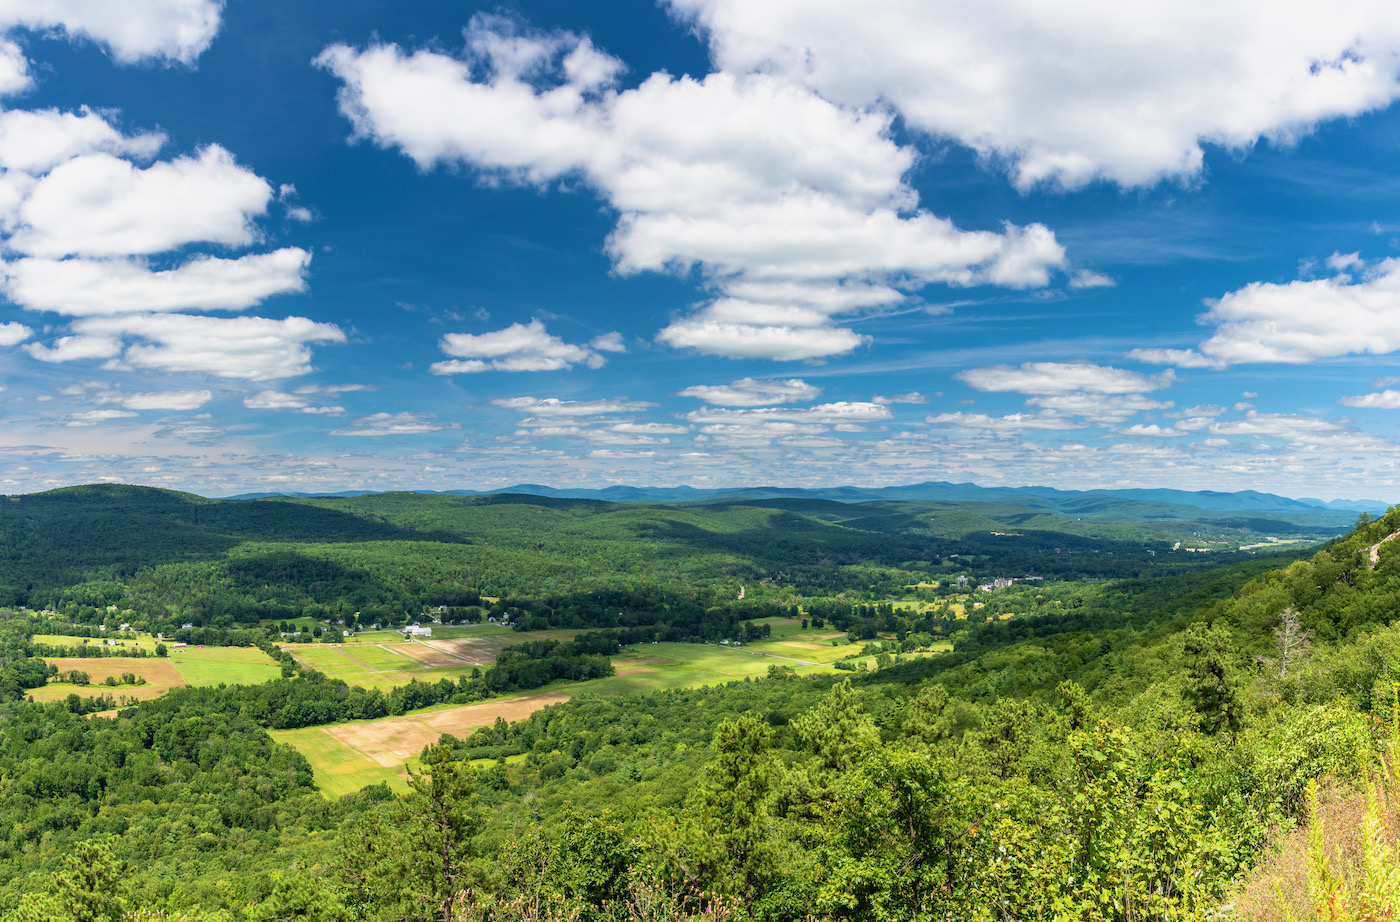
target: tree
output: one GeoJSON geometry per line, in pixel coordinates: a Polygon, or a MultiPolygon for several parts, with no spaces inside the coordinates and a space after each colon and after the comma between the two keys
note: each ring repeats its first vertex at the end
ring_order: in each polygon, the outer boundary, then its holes
{"type": "Polygon", "coordinates": [[[808,749],[816,755],[822,767],[829,770],[844,768],[857,760],[863,751],[879,742],[879,735],[872,721],[860,712],[849,679],[834,687],[817,705],[794,720],[792,726],[808,749]]]}
{"type": "Polygon", "coordinates": [[[774,859],[769,839],[769,800],[776,774],[776,760],[769,747],[772,734],[768,724],[750,712],[720,724],[713,736],[714,757],[706,766],[700,783],[687,805],[687,834],[681,864],[687,875],[718,893],[729,893],[751,902],[772,870],[774,859]]]}
{"type": "Polygon", "coordinates": [[[464,882],[467,861],[471,856],[471,837],[477,826],[475,813],[471,808],[475,790],[476,772],[471,766],[456,760],[451,747],[435,746],[423,757],[423,773],[410,772],[410,792],[400,803],[396,819],[404,839],[405,853],[413,862],[406,870],[406,877],[414,882],[412,900],[428,912],[424,918],[438,918],[445,922],[452,922],[452,899],[464,882]]]}
{"type": "Polygon", "coordinates": [[[1201,716],[1201,730],[1212,735],[1226,729],[1233,734],[1239,730],[1244,708],[1240,695],[1238,672],[1235,662],[1239,655],[1230,632],[1224,625],[1218,624],[1208,627],[1201,622],[1193,625],[1184,633],[1183,650],[1186,659],[1187,675],[1184,695],[1201,716]]]}
{"type": "Polygon", "coordinates": [[[111,839],[81,841],[63,861],[62,870],[50,880],[43,890],[25,896],[7,919],[11,922],[121,922],[126,918],[127,906],[122,894],[125,869],[123,864],[111,855],[111,839]]]}
{"type": "Polygon", "coordinates": [[[1280,625],[1274,629],[1276,656],[1271,658],[1261,658],[1270,668],[1277,668],[1279,679],[1287,679],[1290,668],[1295,672],[1311,659],[1311,632],[1303,629],[1298,613],[1295,608],[1289,606],[1280,613],[1280,625]]]}

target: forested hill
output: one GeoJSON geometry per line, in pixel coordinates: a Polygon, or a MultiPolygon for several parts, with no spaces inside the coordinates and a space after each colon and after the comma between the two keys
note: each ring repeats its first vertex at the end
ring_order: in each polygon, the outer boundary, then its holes
{"type": "MultiPolygon", "coordinates": [[[[1400,508],[1299,559],[1233,558],[1230,565],[1183,568],[1153,577],[1081,585],[1067,595],[1036,584],[1023,592],[1044,602],[1037,614],[1001,612],[1000,594],[983,592],[982,620],[963,619],[951,652],[907,658],[900,624],[866,640],[880,655],[872,669],[799,678],[776,661],[764,679],[607,697],[590,694],[425,747],[407,795],[373,786],[330,803],[316,793],[308,761],[264,732],[288,699],[313,710],[365,697],[328,677],[304,673],[261,685],[191,689],[95,718],[19,699],[37,665],[25,613],[0,619],[0,665],[17,681],[0,686],[0,814],[13,820],[0,839],[0,918],[249,922],[290,919],[426,922],[433,919],[725,922],[889,922],[911,919],[1251,922],[1282,918],[1395,918],[1400,905],[1395,836],[1381,807],[1400,801],[1400,624],[1400,508]],[[1321,813],[1309,806],[1318,784],[1327,792],[1321,813]]],[[[345,552],[405,545],[421,554],[480,547],[490,522],[521,560],[540,562],[562,549],[603,551],[598,535],[647,533],[614,546],[666,550],[666,529],[694,528],[723,537],[769,527],[792,534],[906,536],[820,520],[836,511],[813,505],[806,513],[740,504],[699,510],[505,498],[438,504],[409,495],[281,503],[278,517],[306,509],[430,539],[349,535],[343,542],[301,542],[274,553],[345,552]],[[484,523],[473,533],[453,511],[460,507],[484,523]]],[[[231,528],[224,562],[158,564],[154,570],[173,581],[272,553],[231,528]]],[[[199,530],[209,502],[164,493],[149,520],[199,530]]],[[[669,571],[641,558],[614,578],[669,571]]],[[[141,493],[96,491],[111,510],[141,493]]],[[[797,615],[812,617],[826,600],[802,597],[797,615]]]]}
{"type": "Polygon", "coordinates": [[[742,585],[750,598],[792,599],[801,595],[851,593],[863,599],[898,593],[908,585],[966,575],[974,579],[1026,575],[1067,579],[1136,577],[1213,566],[1217,561],[1184,549],[1203,548],[1215,556],[1280,549],[1285,541],[1321,541],[1333,532],[1313,522],[1231,515],[1191,521],[1122,515],[1061,515],[1008,503],[895,502],[840,503],[817,499],[750,500],[692,505],[638,504],[508,494],[464,497],[409,493],[370,494],[355,497],[218,500],[142,487],[97,485],[0,498],[0,606],[119,608],[227,625],[345,611],[404,612],[486,596],[539,598],[618,588],[707,599],[733,597],[742,585]]]}

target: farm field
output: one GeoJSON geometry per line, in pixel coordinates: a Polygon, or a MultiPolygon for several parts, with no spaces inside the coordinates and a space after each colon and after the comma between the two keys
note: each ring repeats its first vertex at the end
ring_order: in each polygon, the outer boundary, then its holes
{"type": "MultiPolygon", "coordinates": [[[[618,673],[610,677],[574,683],[561,683],[538,690],[470,705],[450,705],[425,709],[408,715],[290,731],[271,731],[274,739],[294,745],[311,763],[318,786],[327,796],[336,797],[385,780],[396,790],[406,790],[405,758],[417,755],[427,743],[435,742],[443,732],[465,737],[475,728],[492,724],[499,716],[509,721],[521,720],[538,709],[586,693],[609,695],[721,684],[766,675],[770,665],[787,665],[800,674],[832,671],[826,665],[804,665],[754,649],[694,644],[660,643],[634,645],[611,659],[618,673]]],[[[524,639],[553,635],[574,636],[578,631],[553,631],[509,636],[524,639]]],[[[829,649],[850,652],[850,646],[829,649]]]]}
{"type": "Polygon", "coordinates": [[[65,657],[46,660],[62,673],[76,670],[88,673],[91,685],[79,685],[65,682],[53,683],[29,691],[28,695],[36,701],[60,700],[71,694],[87,697],[102,694],[110,694],[119,700],[122,696],[144,700],[158,697],[171,689],[188,683],[169,660],[163,658],[95,657],[65,657]],[[128,672],[144,678],[148,684],[107,686],[102,683],[109,676],[117,678],[128,672]]]}
{"type": "MultiPolygon", "coordinates": [[[[501,649],[507,646],[540,639],[571,640],[581,632],[577,630],[518,632],[495,625],[447,628],[451,637],[408,641],[395,632],[376,632],[358,637],[378,636],[391,638],[381,643],[309,644],[284,643],[280,646],[303,664],[349,684],[372,689],[387,690],[414,680],[433,681],[445,678],[455,681],[477,669],[484,670],[493,664],[501,649]]],[[[442,629],[434,627],[435,636],[442,629]]]]}
{"type": "Polygon", "coordinates": [[[209,686],[221,684],[259,684],[280,677],[280,667],[276,662],[256,647],[207,647],[190,646],[179,650],[171,650],[169,658],[188,684],[196,686],[209,686]]]}
{"type": "MultiPolygon", "coordinates": [[[[99,637],[95,638],[78,637],[52,634],[36,634],[31,637],[34,642],[56,646],[80,646],[84,644],[94,646],[106,646],[106,638],[99,637]]],[[[136,639],[117,639],[118,648],[141,648],[152,654],[159,642],[149,635],[143,635],[136,639]]]]}
{"type": "Polygon", "coordinates": [[[269,731],[274,740],[292,745],[311,763],[318,788],[329,797],[339,797],[368,785],[384,782],[397,792],[407,791],[407,766],[412,764],[425,745],[436,742],[444,732],[463,737],[476,727],[492,724],[499,717],[511,722],[525,718],[539,708],[569,700],[570,695],[560,692],[536,692],[469,705],[439,706],[396,717],[309,728],[269,731]]]}
{"type": "MultiPolygon", "coordinates": [[[[62,672],[77,670],[88,673],[91,684],[86,686],[69,683],[52,683],[28,692],[36,701],[60,700],[72,692],[84,697],[106,693],[146,700],[157,697],[174,688],[186,685],[209,686],[224,684],[257,684],[279,677],[281,668],[257,648],[216,647],[192,647],[176,651],[172,649],[169,657],[57,657],[46,660],[62,672]],[[126,671],[145,678],[147,685],[120,685],[113,687],[102,684],[107,676],[120,677],[126,671]]],[[[59,642],[70,643],[74,638],[60,637],[59,642]]]]}

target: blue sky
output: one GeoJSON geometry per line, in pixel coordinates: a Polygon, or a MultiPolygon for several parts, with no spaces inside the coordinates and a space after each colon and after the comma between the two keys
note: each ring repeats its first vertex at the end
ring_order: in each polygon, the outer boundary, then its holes
{"type": "Polygon", "coordinates": [[[1363,0],[1281,16],[1270,2],[991,2],[724,0],[606,3],[283,2],[0,0],[0,492],[18,493],[107,479],[219,495],[262,490],[493,488],[526,481],[558,485],[883,485],[935,480],[1074,488],[1158,486],[1387,499],[1400,495],[1400,171],[1400,6],[1363,0]]]}

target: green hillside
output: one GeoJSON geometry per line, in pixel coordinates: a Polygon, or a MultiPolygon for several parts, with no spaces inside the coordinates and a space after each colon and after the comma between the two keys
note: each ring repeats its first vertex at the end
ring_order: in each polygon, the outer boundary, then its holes
{"type": "MultiPolygon", "coordinates": [[[[1400,793],[1393,769],[1400,718],[1400,509],[1302,556],[1174,553],[1155,544],[1006,525],[1012,507],[940,509],[924,503],[831,506],[818,502],[660,506],[517,497],[364,496],[218,503],[173,494],[99,488],[22,499],[5,525],[16,561],[56,562],[59,543],[26,545],[22,526],[49,512],[67,543],[81,582],[47,591],[198,609],[226,600],[289,611],[430,585],[476,596],[468,608],[505,613],[518,621],[626,616],[627,623],[502,647],[495,668],[440,681],[364,689],[291,660],[265,622],[201,630],[265,646],[283,676],[258,685],[190,683],[94,717],[79,694],[45,704],[23,700],[51,679],[40,648],[111,614],[78,604],[78,621],[11,610],[0,616],[0,813],[13,820],[0,845],[0,919],[249,919],[628,919],[840,920],[965,919],[1209,920],[1311,917],[1316,906],[1352,908],[1325,918],[1384,918],[1400,905],[1395,838],[1378,807],[1400,793]],[[317,732],[392,745],[398,716],[441,713],[543,681],[573,699],[423,745],[405,794],[377,785],[324,800],[309,761],[267,731],[319,752],[317,732]],[[643,681],[676,640],[744,636],[765,653],[756,616],[779,607],[798,642],[813,641],[806,623],[826,619],[824,639],[853,652],[799,675],[777,658],[740,681],[643,681]],[[901,586],[932,601],[882,599],[879,581],[1001,568],[1036,558],[1074,562],[1048,578],[987,593],[901,586]],[[128,508],[173,547],[134,548],[113,570],[84,572],[117,544],[81,522],[112,523],[128,508]],[[926,534],[941,514],[980,518],[977,531],[945,538],[926,534]],[[1277,847],[1309,823],[1318,843],[1307,861],[1277,847]],[[771,571],[742,603],[713,589],[771,571]],[[1077,580],[1096,558],[1130,578],[1077,580]],[[491,573],[517,593],[494,602],[480,596],[491,573]],[[608,695],[580,693],[579,679],[616,685],[608,695]],[[1334,848],[1364,825],[1365,846],[1334,848]],[[1327,791],[1321,814],[1309,807],[1315,784],[1327,791]]],[[[694,665],[752,654],[692,644],[694,665]]],[[[369,671],[398,654],[336,655],[369,671]]],[[[327,772],[345,760],[317,757],[327,772]]]]}

